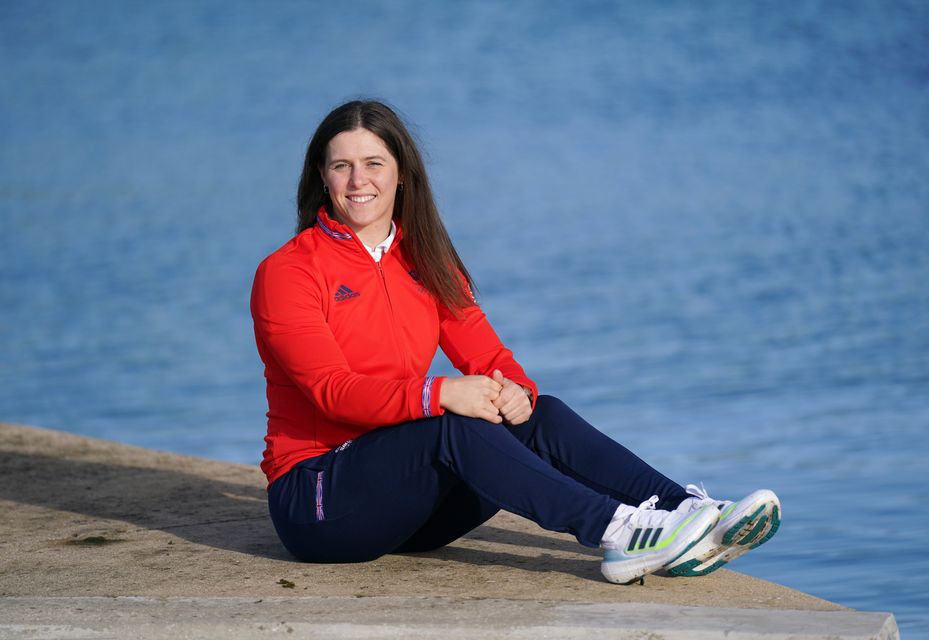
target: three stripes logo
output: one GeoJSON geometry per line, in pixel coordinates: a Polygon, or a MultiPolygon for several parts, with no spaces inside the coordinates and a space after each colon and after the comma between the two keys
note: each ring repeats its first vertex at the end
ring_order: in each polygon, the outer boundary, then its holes
{"type": "Polygon", "coordinates": [[[656,546],[663,530],[660,526],[658,529],[646,528],[647,529],[638,528],[634,531],[629,544],[627,548],[627,552],[640,551],[653,548],[656,546]]]}
{"type": "Polygon", "coordinates": [[[353,290],[341,283],[335,294],[334,298],[336,302],[342,302],[359,296],[360,293],[353,290]]]}

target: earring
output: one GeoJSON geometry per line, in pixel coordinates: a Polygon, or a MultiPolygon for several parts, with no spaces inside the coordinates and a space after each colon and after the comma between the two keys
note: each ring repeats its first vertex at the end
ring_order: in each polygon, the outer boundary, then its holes
{"type": "Polygon", "coordinates": [[[403,191],[404,187],[403,183],[401,182],[399,183],[398,184],[398,189],[401,193],[403,191]]]}
{"type": "Polygon", "coordinates": [[[325,194],[328,194],[329,192],[328,186],[327,185],[323,185],[323,190],[325,194]]]}

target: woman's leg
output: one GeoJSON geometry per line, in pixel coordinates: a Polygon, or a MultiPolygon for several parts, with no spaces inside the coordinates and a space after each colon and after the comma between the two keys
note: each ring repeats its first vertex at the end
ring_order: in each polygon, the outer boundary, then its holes
{"type": "Polygon", "coordinates": [[[560,472],[571,477],[599,493],[608,495],[625,504],[636,505],[654,495],[659,496],[658,509],[672,510],[683,500],[690,497],[682,487],[656,470],[626,448],[593,427],[558,398],[543,395],[538,398],[535,409],[527,422],[508,429],[517,439],[560,472]]]}
{"type": "MultiPolygon", "coordinates": [[[[533,520],[548,530],[572,532],[583,545],[596,547],[620,502],[597,492],[556,470],[515,438],[505,427],[448,413],[440,417],[376,429],[323,456],[303,462],[273,484],[268,495],[273,520],[284,545],[298,558],[318,562],[345,562],[369,560],[400,548],[420,530],[460,482],[481,500],[533,520]]],[[[480,518],[490,509],[478,503],[477,511],[480,518]]]]}
{"type": "MultiPolygon", "coordinates": [[[[654,469],[626,448],[593,427],[556,397],[543,395],[539,397],[529,422],[506,429],[534,453],[557,470],[601,494],[608,495],[623,503],[636,506],[655,494],[659,496],[658,508],[669,510],[675,508],[684,499],[690,497],[682,487],[654,469]]],[[[495,504],[480,497],[465,484],[461,482],[451,490],[437,509],[420,529],[399,547],[395,552],[416,552],[433,550],[447,545],[485,522],[500,509],[495,504]]]]}
{"type": "Polygon", "coordinates": [[[479,496],[464,483],[459,481],[448,493],[443,501],[420,529],[393,551],[395,553],[422,552],[435,550],[443,547],[458,539],[484,523],[501,510],[499,506],[479,496]]]}

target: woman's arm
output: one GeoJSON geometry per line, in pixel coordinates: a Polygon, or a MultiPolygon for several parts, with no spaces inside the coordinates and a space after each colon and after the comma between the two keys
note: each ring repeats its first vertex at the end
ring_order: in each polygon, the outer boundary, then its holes
{"type": "Polygon", "coordinates": [[[474,304],[462,310],[458,318],[444,306],[440,306],[440,346],[451,362],[457,369],[466,375],[483,375],[493,379],[494,370],[499,370],[504,378],[522,386],[529,394],[531,407],[534,408],[538,392],[536,384],[525,373],[523,369],[515,359],[511,351],[504,346],[478,305],[474,304]]]}
{"type": "Polygon", "coordinates": [[[282,262],[270,264],[266,261],[258,269],[252,290],[251,307],[259,349],[264,357],[270,356],[292,382],[328,417],[335,420],[368,426],[391,424],[442,414],[439,399],[443,378],[428,376],[397,380],[377,378],[352,371],[325,318],[322,308],[320,289],[308,267],[299,263],[282,262]]]}

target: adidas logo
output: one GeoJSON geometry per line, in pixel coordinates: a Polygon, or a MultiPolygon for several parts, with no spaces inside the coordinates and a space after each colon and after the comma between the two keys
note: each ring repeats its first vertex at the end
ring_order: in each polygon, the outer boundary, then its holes
{"type": "Polygon", "coordinates": [[[334,296],[336,302],[341,302],[353,298],[357,297],[361,294],[353,290],[343,284],[344,285],[340,285],[334,296]]]}
{"type": "Polygon", "coordinates": [[[643,529],[639,528],[634,531],[627,549],[630,552],[637,549],[642,550],[655,547],[664,528],[660,527],[654,530],[651,528],[643,529]]]}

